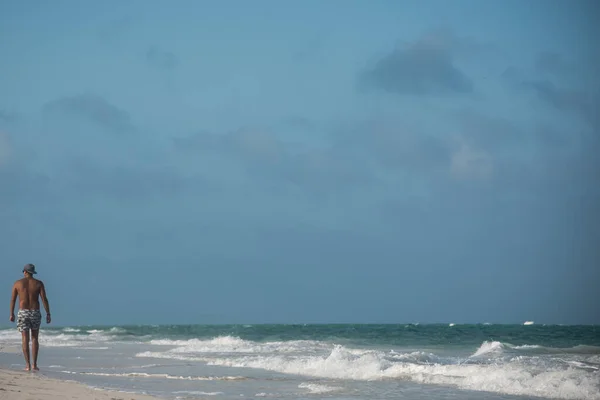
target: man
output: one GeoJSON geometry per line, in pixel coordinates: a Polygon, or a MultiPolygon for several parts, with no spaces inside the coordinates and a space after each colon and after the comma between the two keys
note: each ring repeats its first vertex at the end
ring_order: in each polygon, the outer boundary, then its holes
{"type": "Polygon", "coordinates": [[[13,284],[12,295],[10,305],[10,321],[14,323],[15,319],[14,309],[17,296],[19,297],[19,308],[17,320],[17,325],[18,329],[22,334],[22,349],[26,364],[26,372],[31,370],[29,343],[31,331],[31,345],[33,356],[33,370],[38,372],[37,360],[39,347],[38,338],[41,321],[41,316],[39,298],[40,296],[47,314],[46,319],[48,325],[51,321],[51,317],[49,304],[43,282],[34,278],[33,275],[37,273],[33,264],[26,264],[23,269],[24,278],[17,281],[13,284]]]}

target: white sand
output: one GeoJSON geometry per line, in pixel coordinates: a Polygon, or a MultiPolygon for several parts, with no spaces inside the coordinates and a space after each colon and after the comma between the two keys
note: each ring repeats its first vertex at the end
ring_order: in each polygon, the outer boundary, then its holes
{"type": "Polygon", "coordinates": [[[99,390],[91,388],[79,383],[70,381],[64,381],[48,378],[44,376],[43,372],[31,372],[12,370],[0,366],[0,400],[62,400],[66,399],[87,400],[157,400],[154,397],[142,395],[113,391],[99,390]]]}

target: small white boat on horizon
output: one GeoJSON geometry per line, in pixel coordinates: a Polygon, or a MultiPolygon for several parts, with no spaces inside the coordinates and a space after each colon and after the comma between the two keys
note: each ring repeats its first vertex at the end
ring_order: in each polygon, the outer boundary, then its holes
{"type": "Polygon", "coordinates": [[[522,324],[525,325],[533,325],[534,323],[534,321],[526,321],[522,324]]]}

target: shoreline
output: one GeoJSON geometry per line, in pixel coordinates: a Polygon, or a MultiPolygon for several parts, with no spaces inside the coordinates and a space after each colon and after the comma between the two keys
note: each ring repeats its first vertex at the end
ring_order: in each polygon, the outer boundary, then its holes
{"type": "Polygon", "coordinates": [[[51,378],[44,375],[43,371],[37,372],[30,372],[12,369],[0,364],[0,399],[23,400],[35,399],[38,400],[62,400],[66,398],[78,400],[160,400],[161,398],[153,396],[128,392],[94,388],[78,382],[51,378]]]}

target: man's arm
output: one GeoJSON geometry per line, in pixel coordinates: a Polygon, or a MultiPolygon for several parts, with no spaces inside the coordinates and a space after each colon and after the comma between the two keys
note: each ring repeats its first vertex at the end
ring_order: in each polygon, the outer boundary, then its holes
{"type": "Polygon", "coordinates": [[[45,288],[44,283],[40,281],[41,286],[40,291],[40,295],[42,299],[43,305],[46,311],[47,317],[46,316],[47,323],[50,323],[51,319],[50,309],[49,302],[47,297],[45,288]]]}
{"type": "Polygon", "coordinates": [[[17,294],[18,296],[18,291],[15,283],[13,286],[12,291],[10,305],[10,321],[13,322],[14,322],[15,319],[14,310],[16,302],[17,294]]]}

